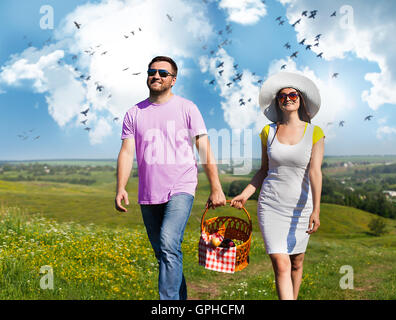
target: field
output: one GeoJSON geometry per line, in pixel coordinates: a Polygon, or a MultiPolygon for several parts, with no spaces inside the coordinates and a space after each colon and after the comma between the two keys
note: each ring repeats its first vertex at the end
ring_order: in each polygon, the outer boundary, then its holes
{"type": "MultiPolygon", "coordinates": [[[[127,188],[130,202],[127,213],[119,213],[114,208],[115,175],[113,171],[94,172],[91,177],[97,181],[89,186],[51,181],[0,181],[0,288],[0,299],[157,299],[157,265],[143,225],[137,201],[137,178],[131,178],[127,188]],[[53,289],[44,289],[40,286],[46,274],[39,271],[44,266],[49,266],[53,269],[54,281],[53,289]]],[[[388,233],[377,238],[370,233],[368,226],[374,214],[352,208],[323,203],[321,207],[321,226],[318,232],[311,236],[305,259],[303,279],[299,299],[396,299],[396,220],[386,219],[388,233]],[[353,268],[353,289],[342,289],[339,284],[344,274],[340,272],[344,265],[353,268]]],[[[198,265],[197,251],[202,213],[209,193],[209,186],[206,177],[201,172],[191,217],[186,229],[183,245],[185,275],[187,280],[190,299],[277,299],[272,268],[258,228],[256,214],[256,201],[250,199],[246,207],[251,215],[254,228],[249,267],[232,275],[209,271],[198,265]]],[[[208,217],[233,214],[243,217],[242,211],[227,207],[222,207],[208,213],[208,217]]],[[[244,177],[220,175],[225,191],[230,182],[244,177]]]]}

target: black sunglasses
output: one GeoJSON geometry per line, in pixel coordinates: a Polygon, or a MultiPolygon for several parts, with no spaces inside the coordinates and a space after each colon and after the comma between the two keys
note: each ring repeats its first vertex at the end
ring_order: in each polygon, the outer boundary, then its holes
{"type": "Polygon", "coordinates": [[[149,77],[150,76],[154,76],[157,72],[157,70],[161,78],[166,78],[168,76],[175,76],[166,70],[164,69],[148,69],[147,73],[149,77]]]}

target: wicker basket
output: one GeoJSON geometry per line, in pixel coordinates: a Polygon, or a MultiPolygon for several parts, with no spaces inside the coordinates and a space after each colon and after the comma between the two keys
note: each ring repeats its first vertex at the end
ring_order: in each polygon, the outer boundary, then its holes
{"type": "MultiPolygon", "coordinates": [[[[236,256],[235,271],[241,271],[248,265],[249,261],[249,254],[251,242],[252,232],[252,223],[251,218],[247,210],[242,206],[243,211],[244,211],[248,218],[248,222],[242,219],[235,217],[230,216],[226,216],[216,217],[205,220],[205,216],[209,209],[208,207],[203,214],[201,221],[201,232],[205,232],[209,237],[209,235],[217,232],[226,238],[230,239],[234,239],[239,240],[244,242],[236,247],[236,256]]],[[[227,200],[227,204],[231,202],[230,200],[227,200]]]]}

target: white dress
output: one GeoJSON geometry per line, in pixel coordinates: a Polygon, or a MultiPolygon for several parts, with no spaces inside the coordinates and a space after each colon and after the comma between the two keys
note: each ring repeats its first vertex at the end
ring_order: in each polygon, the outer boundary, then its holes
{"type": "Polygon", "coordinates": [[[305,232],[308,230],[309,219],[313,209],[312,194],[309,179],[309,167],[311,155],[314,125],[308,123],[303,137],[300,142],[294,145],[288,145],[280,143],[275,136],[276,128],[276,124],[271,124],[269,130],[267,143],[268,165],[268,175],[264,180],[261,189],[258,201],[257,215],[259,224],[268,254],[278,253],[282,253],[291,255],[305,252],[310,235],[305,232]]]}

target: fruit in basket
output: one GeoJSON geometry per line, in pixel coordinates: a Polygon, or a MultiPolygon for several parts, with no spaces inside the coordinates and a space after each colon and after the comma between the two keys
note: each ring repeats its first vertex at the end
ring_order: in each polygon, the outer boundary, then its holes
{"type": "Polygon", "coordinates": [[[222,241],[217,237],[213,237],[211,240],[212,245],[216,247],[218,247],[221,243],[222,241]]]}
{"type": "Polygon", "coordinates": [[[233,239],[233,241],[235,245],[236,246],[241,245],[245,242],[242,240],[233,239]]]}
{"type": "Polygon", "coordinates": [[[227,238],[223,240],[220,246],[224,248],[234,247],[235,246],[234,242],[230,239],[227,238]]]}
{"type": "Polygon", "coordinates": [[[223,236],[218,233],[216,233],[211,235],[211,244],[215,247],[221,246],[219,245],[221,244],[223,240],[223,236]]]}

